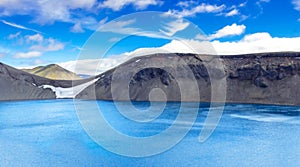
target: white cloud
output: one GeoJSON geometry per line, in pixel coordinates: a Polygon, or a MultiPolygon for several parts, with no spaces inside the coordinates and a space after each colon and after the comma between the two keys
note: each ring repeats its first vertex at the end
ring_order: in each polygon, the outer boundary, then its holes
{"type": "Polygon", "coordinates": [[[108,18],[109,17],[107,17],[103,18],[101,21],[100,19],[99,25],[101,26],[105,24],[107,22],[108,18]]]}
{"type": "Polygon", "coordinates": [[[249,42],[255,42],[263,40],[267,40],[272,39],[271,35],[269,33],[263,32],[262,33],[258,33],[247,35],[244,37],[242,41],[249,42]]]}
{"type": "Polygon", "coordinates": [[[38,57],[42,55],[42,53],[37,51],[31,51],[29,52],[19,52],[15,54],[14,58],[31,58],[38,57]]]}
{"type": "Polygon", "coordinates": [[[109,8],[115,11],[119,11],[120,10],[126,6],[128,5],[132,5],[137,9],[144,9],[151,5],[160,5],[164,2],[163,1],[157,0],[106,0],[100,4],[99,5],[98,7],[101,8],[109,8]]]}
{"type": "Polygon", "coordinates": [[[270,52],[276,52],[291,51],[300,52],[300,45],[297,44],[300,43],[300,37],[292,38],[285,38],[273,37],[268,33],[264,32],[262,33],[248,34],[242,39],[238,41],[234,42],[223,42],[216,40],[211,42],[207,41],[189,40],[174,40],[169,43],[164,45],[160,47],[146,48],[141,48],[128,52],[122,54],[117,56],[106,58],[100,61],[98,60],[84,60],[74,61],[59,63],[59,65],[71,71],[81,74],[95,75],[101,73],[118,65],[134,57],[157,53],[188,53],[217,55],[232,55],[253,53],[270,52]],[[75,72],[74,70],[77,63],[77,69],[75,72]]]}
{"type": "Polygon", "coordinates": [[[44,41],[44,37],[40,34],[36,34],[34,35],[29,36],[31,35],[29,35],[25,37],[28,43],[29,42],[43,42],[44,41]]]}
{"type": "Polygon", "coordinates": [[[88,17],[80,18],[74,18],[69,22],[74,23],[74,25],[71,29],[72,31],[72,28],[77,28],[77,33],[80,32],[80,27],[84,32],[84,29],[93,30],[97,30],[102,23],[105,18],[102,20],[98,21],[94,18],[89,16],[88,17]],[[76,24],[78,24],[77,27],[76,26],[76,24]]]}
{"type": "Polygon", "coordinates": [[[239,14],[239,11],[236,9],[234,9],[224,15],[227,17],[234,16],[239,14]]]}
{"type": "MultiPolygon", "coordinates": [[[[111,32],[119,34],[130,35],[135,35],[151,37],[156,38],[165,38],[163,34],[164,33],[151,32],[147,32],[138,27],[134,27],[134,25],[132,24],[136,23],[136,20],[134,19],[129,19],[131,20],[112,21],[106,24],[101,26],[98,30],[100,32],[111,32]]],[[[112,42],[114,41],[109,41],[112,42]]]]}
{"type": "Polygon", "coordinates": [[[66,22],[70,19],[71,15],[69,11],[69,9],[64,3],[60,3],[54,0],[51,1],[39,1],[38,3],[40,6],[39,5],[38,18],[34,21],[41,24],[53,24],[55,20],[66,22]]]}
{"type": "Polygon", "coordinates": [[[135,0],[134,7],[135,5],[137,9],[146,9],[148,6],[153,5],[162,5],[163,3],[163,1],[157,0],[135,0]]]}
{"type": "Polygon", "coordinates": [[[185,40],[177,41],[179,40],[174,40],[169,43],[160,47],[146,48],[140,48],[130,52],[126,52],[122,54],[113,56],[99,60],[93,59],[73,61],[58,63],[61,66],[66,69],[74,72],[79,74],[96,75],[100,73],[104,72],[134,57],[157,53],[200,53],[213,54],[215,53],[213,49],[211,44],[207,41],[199,43],[198,41],[190,40],[185,40]],[[76,66],[76,71],[75,69],[76,66]]]}
{"type": "Polygon", "coordinates": [[[74,72],[78,74],[92,75],[96,75],[114,67],[122,62],[121,59],[115,58],[106,58],[101,60],[95,59],[90,59],[82,60],[72,61],[57,63],[57,64],[66,69],[70,71],[74,72]]]}
{"type": "Polygon", "coordinates": [[[164,45],[160,47],[146,48],[140,48],[135,50],[131,52],[127,52],[122,55],[124,55],[128,57],[133,57],[146,55],[150,54],[161,53],[182,53],[209,54],[214,54],[214,51],[211,44],[207,41],[201,41],[201,42],[197,40],[172,40],[171,42],[164,45]]]}
{"type": "Polygon", "coordinates": [[[264,2],[267,3],[271,1],[269,0],[260,0],[260,2],[264,2]]]}
{"type": "Polygon", "coordinates": [[[3,20],[1,20],[2,23],[15,28],[26,30],[35,32],[39,33],[43,33],[39,31],[34,29],[30,28],[17,24],[3,20]]]}
{"type": "Polygon", "coordinates": [[[41,43],[36,45],[31,46],[30,48],[31,50],[35,50],[43,52],[52,51],[56,51],[64,49],[65,45],[62,43],[58,41],[53,39],[54,38],[50,38],[45,40],[41,43]]]}
{"type": "MultiPolygon", "coordinates": [[[[235,23],[231,25],[228,25],[217,31],[216,32],[216,33],[209,35],[208,38],[210,40],[226,37],[231,36],[235,36],[243,34],[245,32],[246,26],[244,25],[238,25],[235,23]]],[[[202,36],[198,36],[195,38],[201,39],[202,36]]]]}
{"type": "Polygon", "coordinates": [[[31,52],[32,51],[46,52],[51,51],[56,51],[64,49],[65,45],[59,41],[52,38],[46,38],[42,35],[40,34],[36,34],[34,35],[29,35],[25,36],[25,39],[28,45],[32,45],[30,47],[31,52]]]}
{"type": "Polygon", "coordinates": [[[0,3],[0,9],[2,9],[2,11],[0,15],[4,15],[9,16],[17,14],[23,15],[26,14],[35,14],[36,18],[36,22],[43,23],[50,23],[56,20],[62,21],[66,21],[69,20],[72,14],[72,10],[77,9],[81,9],[88,10],[92,8],[97,2],[96,0],[70,0],[66,1],[54,0],[38,0],[34,1],[28,0],[2,0],[0,3]]]}
{"type": "MultiPolygon", "coordinates": [[[[97,30],[100,32],[113,32],[119,34],[130,35],[145,36],[143,37],[157,38],[168,39],[172,36],[178,32],[183,30],[187,28],[190,24],[191,23],[187,22],[180,18],[174,20],[170,20],[169,22],[164,21],[166,22],[161,21],[161,28],[159,32],[156,32],[156,29],[152,30],[150,26],[150,28],[144,27],[138,24],[135,19],[116,21],[112,21],[104,25],[97,30]],[[143,27],[143,29],[141,28],[139,27],[143,27]]],[[[110,40],[110,42],[114,42],[114,40],[110,40]]]]}
{"type": "Polygon", "coordinates": [[[26,52],[19,52],[14,55],[14,58],[29,58],[38,57],[47,52],[56,51],[64,49],[65,45],[59,41],[52,38],[46,38],[42,35],[40,34],[36,34],[34,35],[26,35],[26,36],[21,38],[22,41],[26,41],[26,44],[22,44],[22,46],[24,46],[28,47],[28,51],[26,52]]]}
{"type": "MultiPolygon", "coordinates": [[[[207,13],[213,13],[217,16],[226,16],[224,17],[238,16],[242,17],[241,20],[242,20],[246,19],[245,15],[241,13],[240,7],[241,8],[245,7],[248,2],[239,3],[228,7],[224,4],[218,4],[201,3],[198,1],[191,0],[189,1],[182,1],[178,2],[176,6],[180,6],[181,10],[173,9],[169,9],[166,13],[165,11],[165,15],[169,15],[181,18],[182,17],[190,17],[198,15],[196,14],[207,13]]],[[[268,1],[269,0],[262,0],[257,2],[257,4],[261,7],[260,3],[268,1]]]]}
{"type": "Polygon", "coordinates": [[[121,40],[121,38],[116,37],[112,37],[114,38],[109,39],[109,42],[117,42],[121,40]]]}
{"type": "Polygon", "coordinates": [[[241,15],[240,19],[241,17],[240,22],[245,20],[249,18],[251,16],[247,15],[241,15]]]}
{"type": "Polygon", "coordinates": [[[292,51],[299,52],[300,50],[300,46],[297,44],[300,43],[300,37],[290,38],[286,38],[272,37],[269,33],[265,32],[261,33],[258,33],[246,35],[242,40],[234,42],[227,42],[213,41],[211,42],[218,54],[228,55],[237,54],[257,53],[264,52],[273,52],[292,51]]]}
{"type": "Polygon", "coordinates": [[[195,1],[190,0],[192,1],[181,1],[177,3],[177,6],[184,8],[190,7],[191,6],[197,4],[197,2],[195,1]]]}
{"type": "Polygon", "coordinates": [[[190,24],[190,23],[185,21],[182,19],[177,19],[177,20],[170,22],[163,26],[163,30],[160,30],[160,31],[169,36],[173,36],[174,34],[187,28],[190,24]]]}
{"type": "Polygon", "coordinates": [[[247,3],[247,1],[238,5],[240,7],[245,7],[247,3]]]}
{"type": "Polygon", "coordinates": [[[18,32],[14,34],[11,34],[8,36],[9,37],[7,38],[11,40],[16,38],[20,36],[21,32],[18,32]]]}
{"type": "Polygon", "coordinates": [[[137,21],[134,19],[129,19],[131,20],[122,21],[124,20],[118,21],[112,21],[100,27],[101,28],[97,31],[106,32],[114,32],[122,34],[132,34],[140,30],[138,29],[140,28],[127,27],[130,25],[131,25],[137,21]]]}
{"type": "Polygon", "coordinates": [[[258,7],[260,11],[258,14],[259,15],[263,13],[263,5],[264,3],[268,3],[271,1],[269,0],[260,0],[256,2],[256,4],[258,7]]]}
{"type": "MultiPolygon", "coordinates": [[[[98,3],[97,0],[67,0],[63,1],[59,0],[34,0],[36,1],[28,0],[0,0],[0,16],[26,15],[30,15],[34,18],[33,21],[40,24],[51,24],[56,21],[60,21],[64,22],[73,23],[75,24],[79,22],[83,28],[95,30],[98,26],[98,22],[95,18],[91,17],[87,17],[86,15],[78,15],[78,9],[85,12],[93,13],[96,9],[98,3]]],[[[12,23],[6,22],[11,26],[22,29],[36,32],[41,33],[36,30],[12,23]]]]}
{"type": "Polygon", "coordinates": [[[56,51],[64,49],[65,45],[62,43],[51,38],[48,40],[48,45],[46,46],[44,50],[47,51],[56,51]]]}
{"type": "Polygon", "coordinates": [[[1,0],[0,3],[0,8],[1,10],[0,15],[9,16],[16,14],[26,14],[28,13],[36,7],[36,3],[35,5],[34,1],[26,0],[1,0]]]}
{"type": "Polygon", "coordinates": [[[80,23],[76,23],[71,29],[71,32],[79,33],[84,32],[84,31],[80,23]]]}
{"type": "Polygon", "coordinates": [[[10,54],[12,52],[6,48],[4,48],[0,46],[0,53],[3,54],[10,54]]]}
{"type": "Polygon", "coordinates": [[[94,18],[89,16],[90,17],[78,18],[73,18],[70,22],[74,23],[73,27],[71,27],[71,32],[76,33],[80,33],[85,32],[85,29],[93,30],[97,30],[100,26],[104,25],[108,19],[108,17],[103,18],[102,20],[98,21],[94,18]]]}
{"type": "Polygon", "coordinates": [[[192,9],[183,9],[182,11],[174,10],[169,10],[166,14],[175,16],[180,17],[185,17],[194,16],[199,13],[216,13],[221,12],[227,7],[223,4],[224,5],[214,5],[203,3],[201,4],[196,6],[191,8],[192,9]]]}
{"type": "Polygon", "coordinates": [[[295,10],[300,11],[300,0],[292,0],[292,4],[294,5],[295,10]]]}

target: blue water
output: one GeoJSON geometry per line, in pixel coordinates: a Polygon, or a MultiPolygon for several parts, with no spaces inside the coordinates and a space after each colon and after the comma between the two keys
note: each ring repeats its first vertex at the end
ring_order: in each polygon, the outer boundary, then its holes
{"type": "MultiPolygon", "coordinates": [[[[205,105],[200,108],[196,121],[189,133],[173,148],[160,154],[143,158],[133,158],[119,155],[109,152],[94,142],[83,129],[78,119],[72,100],[47,100],[39,101],[0,102],[0,166],[98,166],[300,166],[300,107],[261,105],[252,105],[230,104],[226,105],[224,113],[219,124],[210,138],[202,144],[197,141],[208,111],[205,105]]],[[[168,103],[163,113],[151,123],[134,124],[117,113],[112,102],[98,101],[99,105],[103,108],[104,114],[109,123],[121,132],[133,136],[149,136],[157,134],[171,125],[177,114],[180,103],[168,103]]],[[[148,103],[140,102],[133,105],[142,109],[149,107],[148,103]]],[[[89,106],[90,100],[80,102],[89,106]]]]}

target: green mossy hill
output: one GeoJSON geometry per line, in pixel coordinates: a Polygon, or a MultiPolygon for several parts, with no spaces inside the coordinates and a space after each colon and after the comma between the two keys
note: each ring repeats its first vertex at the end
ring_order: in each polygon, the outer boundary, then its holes
{"type": "Polygon", "coordinates": [[[54,64],[49,64],[51,65],[43,66],[39,66],[32,69],[22,69],[23,71],[39,76],[50,79],[57,80],[74,80],[81,79],[79,76],[72,72],[65,69],[58,65],[54,64]]]}

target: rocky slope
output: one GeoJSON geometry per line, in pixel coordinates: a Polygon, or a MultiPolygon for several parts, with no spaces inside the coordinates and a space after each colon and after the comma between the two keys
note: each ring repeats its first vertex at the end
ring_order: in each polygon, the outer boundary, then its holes
{"type": "Polygon", "coordinates": [[[298,97],[300,90],[298,86],[300,83],[300,53],[264,53],[260,54],[254,54],[217,57],[191,54],[157,54],[134,58],[109,71],[95,77],[87,79],[71,81],[65,80],[53,80],[33,75],[0,63],[0,100],[19,100],[42,99],[53,99],[59,97],[64,98],[63,92],[67,90],[67,97],[72,97],[71,86],[81,93],[75,94],[77,98],[83,99],[120,100],[130,100],[143,101],[154,100],[159,101],[163,100],[174,101],[201,101],[222,100],[222,98],[212,98],[212,92],[218,92],[225,89],[226,102],[249,103],[274,104],[300,105],[300,100],[298,97]],[[220,81],[226,81],[225,84],[220,81]]]}
{"type": "Polygon", "coordinates": [[[212,96],[211,93],[212,84],[222,80],[226,80],[226,87],[226,102],[249,103],[276,104],[300,105],[300,99],[298,98],[300,91],[298,87],[300,84],[300,53],[264,53],[260,54],[254,54],[216,57],[212,56],[205,56],[190,54],[158,54],[135,58],[123,64],[118,67],[98,76],[100,79],[94,84],[88,87],[76,96],[77,98],[110,100],[114,98],[117,100],[127,100],[148,101],[149,97],[155,100],[161,100],[162,96],[156,97],[151,95],[151,90],[155,88],[159,88],[164,91],[167,100],[172,101],[210,101],[212,96]],[[188,96],[182,98],[180,89],[184,89],[188,96]],[[194,78],[198,86],[197,90],[193,84],[194,78]],[[199,92],[200,98],[196,97],[199,92]],[[162,69],[158,66],[164,66],[162,69]],[[128,87],[128,92],[125,91],[128,87]],[[114,92],[113,96],[111,92],[114,92]]]}
{"type": "Polygon", "coordinates": [[[32,69],[22,69],[22,70],[32,74],[46,78],[57,80],[70,80],[81,79],[79,76],[74,73],[63,68],[58,65],[54,64],[49,64],[51,65],[43,66],[39,66],[32,69]]]}
{"type": "Polygon", "coordinates": [[[53,80],[41,77],[34,75],[28,73],[14,68],[4,64],[0,62],[0,100],[20,100],[43,99],[56,99],[56,93],[51,89],[43,87],[43,85],[49,85],[53,87],[69,88],[75,85],[79,85],[86,82],[90,81],[92,79],[84,80],[80,80],[72,82],[72,81],[57,80],[53,80]]]}

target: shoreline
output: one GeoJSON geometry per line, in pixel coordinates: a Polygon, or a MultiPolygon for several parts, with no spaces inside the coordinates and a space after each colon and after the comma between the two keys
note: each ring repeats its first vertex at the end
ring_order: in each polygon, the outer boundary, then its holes
{"type": "MultiPolygon", "coordinates": [[[[21,102],[40,101],[55,101],[66,100],[70,100],[75,101],[73,100],[88,101],[95,101],[114,102],[127,102],[136,103],[134,102],[141,103],[145,102],[152,103],[150,102],[159,103],[199,103],[200,105],[205,104],[205,105],[209,105],[212,103],[207,101],[133,101],[119,100],[115,101],[111,100],[107,100],[103,99],[104,100],[98,99],[93,99],[95,100],[89,99],[63,98],[56,98],[54,99],[31,99],[13,100],[1,100],[0,103],[6,103],[21,102]]],[[[266,103],[250,103],[234,102],[221,102],[225,105],[223,106],[230,105],[257,105],[274,106],[299,107],[300,107],[300,105],[288,104],[284,104],[266,103]]],[[[218,104],[219,102],[211,102],[213,103],[218,104]]]]}

